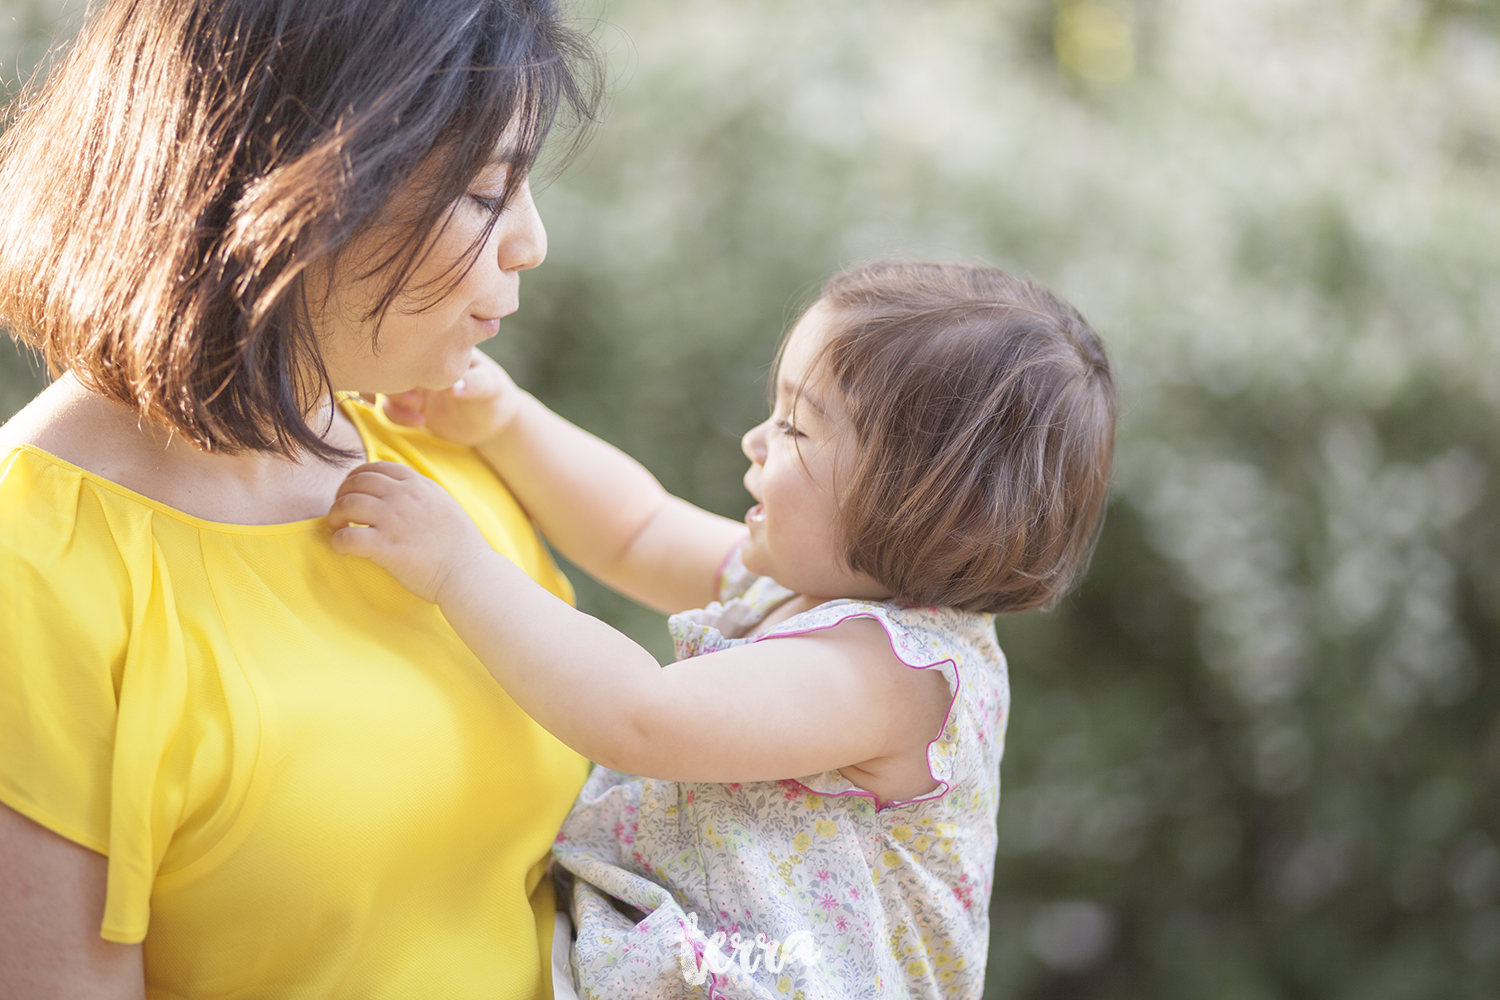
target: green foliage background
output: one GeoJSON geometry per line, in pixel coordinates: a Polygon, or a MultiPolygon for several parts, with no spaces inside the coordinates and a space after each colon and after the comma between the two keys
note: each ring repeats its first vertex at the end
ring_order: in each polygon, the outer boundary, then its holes
{"type": "MultiPolygon", "coordinates": [[[[988,261],[1039,278],[1076,303],[1111,344],[1123,396],[1115,497],[1088,582],[1056,612],[1000,620],[1013,684],[987,998],[1474,998],[1500,996],[1500,488],[1500,284],[1500,4],[1485,0],[616,0],[585,10],[610,58],[613,102],[587,153],[539,193],[553,248],[494,349],[521,381],[567,415],[641,457],[674,491],[735,518],[744,511],[738,435],[764,413],[764,375],[783,325],[837,267],[883,253],[988,261]]],[[[55,4],[6,2],[5,72],[13,79],[40,59],[39,39],[66,33],[55,4]]],[[[583,583],[582,602],[667,656],[661,619],[583,583]]],[[[17,408],[39,384],[34,366],[3,350],[0,413],[17,408]]]]}

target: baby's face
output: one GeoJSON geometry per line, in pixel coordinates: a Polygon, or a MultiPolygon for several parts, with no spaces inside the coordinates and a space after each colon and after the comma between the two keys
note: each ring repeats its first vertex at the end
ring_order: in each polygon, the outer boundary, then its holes
{"type": "Polygon", "coordinates": [[[836,495],[853,457],[854,437],[837,391],[814,375],[813,363],[828,337],[830,317],[821,303],[809,310],[794,329],[786,345],[777,374],[775,406],[769,418],[743,435],[742,447],[751,464],[744,477],[745,486],[757,502],[745,518],[750,533],[742,551],[743,562],[752,572],[770,577],[799,594],[827,599],[888,596],[877,581],[847,569],[838,544],[836,495]]]}

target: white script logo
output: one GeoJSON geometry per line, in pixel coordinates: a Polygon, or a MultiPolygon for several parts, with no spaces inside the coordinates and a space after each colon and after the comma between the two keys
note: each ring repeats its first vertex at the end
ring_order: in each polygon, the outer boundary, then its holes
{"type": "MultiPolygon", "coordinates": [[[[758,932],[752,940],[744,940],[738,931],[727,936],[719,930],[704,942],[700,957],[685,927],[682,932],[679,960],[686,983],[696,986],[703,984],[711,973],[724,975],[737,963],[747,977],[763,964],[769,973],[779,973],[792,959],[812,964],[820,958],[821,952],[815,945],[812,933],[806,930],[795,931],[784,944],[758,932]]],[[[689,913],[688,918],[694,932],[698,931],[697,913],[689,913]]]]}

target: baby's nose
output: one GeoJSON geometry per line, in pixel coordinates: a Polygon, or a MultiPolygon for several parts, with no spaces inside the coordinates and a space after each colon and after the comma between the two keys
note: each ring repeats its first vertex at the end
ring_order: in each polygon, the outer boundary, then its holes
{"type": "Polygon", "coordinates": [[[741,444],[743,453],[752,462],[758,465],[763,464],[766,455],[765,430],[768,420],[749,429],[742,437],[741,444]]]}

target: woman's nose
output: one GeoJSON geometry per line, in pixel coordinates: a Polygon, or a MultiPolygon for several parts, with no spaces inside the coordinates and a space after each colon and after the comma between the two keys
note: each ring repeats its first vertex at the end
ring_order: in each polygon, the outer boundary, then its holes
{"type": "Polygon", "coordinates": [[[753,427],[744,434],[741,441],[742,451],[751,462],[757,465],[763,465],[766,454],[766,429],[769,419],[753,427]]]}
{"type": "Polygon", "coordinates": [[[502,270],[523,270],[536,267],[544,261],[547,250],[547,235],[531,194],[528,181],[523,181],[512,202],[506,208],[496,228],[501,230],[498,248],[499,264],[502,270]]]}

